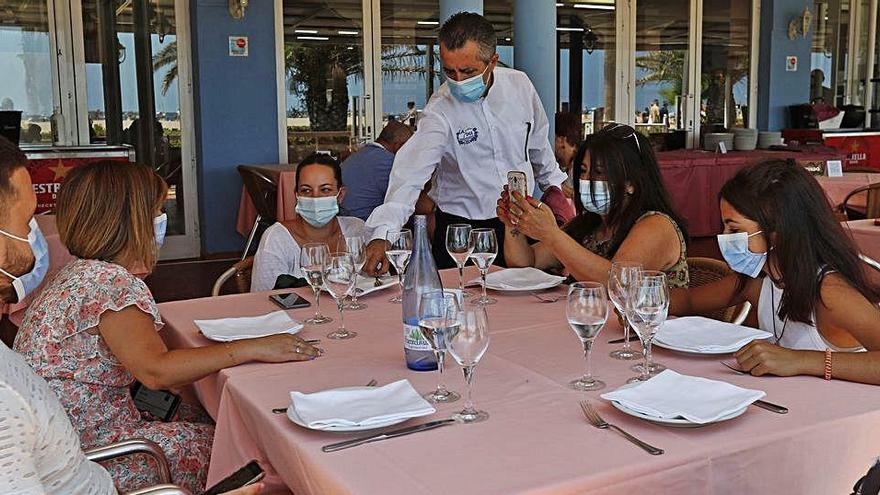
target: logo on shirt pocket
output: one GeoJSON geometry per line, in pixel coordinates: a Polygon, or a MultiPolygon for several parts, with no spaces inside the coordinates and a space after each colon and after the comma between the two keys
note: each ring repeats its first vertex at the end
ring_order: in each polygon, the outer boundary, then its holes
{"type": "Polygon", "coordinates": [[[456,132],[456,136],[457,140],[460,145],[466,145],[477,141],[479,133],[477,127],[471,127],[473,128],[461,129],[456,132]]]}

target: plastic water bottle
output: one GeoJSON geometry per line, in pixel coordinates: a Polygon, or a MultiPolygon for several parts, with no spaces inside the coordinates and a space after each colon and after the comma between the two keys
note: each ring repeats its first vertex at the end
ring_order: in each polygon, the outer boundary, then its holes
{"type": "Polygon", "coordinates": [[[426,219],[425,215],[416,215],[414,221],[414,241],[413,252],[404,277],[402,310],[403,314],[404,340],[404,350],[407,368],[418,371],[431,371],[437,369],[437,360],[429,343],[422,335],[418,325],[419,317],[419,307],[421,296],[428,291],[443,289],[427,236],[426,219]]]}

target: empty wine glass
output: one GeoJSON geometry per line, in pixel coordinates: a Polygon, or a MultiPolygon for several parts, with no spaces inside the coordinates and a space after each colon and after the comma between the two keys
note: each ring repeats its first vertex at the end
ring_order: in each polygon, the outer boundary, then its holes
{"type": "Polygon", "coordinates": [[[453,293],[440,290],[432,290],[422,294],[419,306],[419,328],[423,336],[430,344],[437,359],[439,375],[439,382],[437,388],[423,397],[431,403],[448,403],[456,401],[461,397],[457,393],[446,389],[443,379],[445,356],[449,342],[459,330],[459,321],[458,317],[459,305],[458,297],[453,293]]]}
{"type": "Polygon", "coordinates": [[[350,256],[356,271],[355,275],[354,288],[351,295],[351,302],[347,304],[345,309],[352,310],[361,310],[367,308],[366,304],[358,302],[358,296],[360,291],[357,286],[357,277],[363,268],[365,261],[365,242],[363,236],[350,236],[339,240],[338,251],[343,252],[347,252],[350,256]]]}
{"type": "Polygon", "coordinates": [[[624,340],[623,347],[610,353],[611,358],[623,360],[630,360],[637,359],[638,355],[632,348],[630,341],[630,315],[631,311],[630,290],[640,275],[643,268],[640,263],[628,262],[613,262],[609,272],[608,291],[611,301],[623,319],[624,331],[624,340]]]}
{"type": "Polygon", "coordinates": [[[489,305],[497,303],[496,299],[489,297],[486,291],[486,277],[488,270],[498,253],[498,244],[496,234],[494,229],[486,228],[472,229],[469,235],[469,252],[468,256],[479,269],[481,274],[482,288],[482,295],[471,302],[482,305],[489,305]]]}
{"type": "Polygon", "coordinates": [[[463,280],[463,271],[468,259],[469,253],[469,237],[472,227],[467,224],[454,224],[447,226],[446,237],[446,249],[450,256],[455,262],[458,268],[459,276],[459,290],[464,291],[463,280]]]}
{"type": "Polygon", "coordinates": [[[315,315],[311,318],[305,320],[305,323],[312,324],[324,324],[333,321],[332,318],[320,314],[320,293],[323,285],[324,269],[324,264],[329,256],[329,249],[327,245],[323,243],[308,243],[302,247],[299,260],[301,270],[307,281],[313,290],[315,298],[315,315]]]}
{"type": "Polygon", "coordinates": [[[397,303],[402,303],[403,287],[403,276],[410,259],[412,252],[413,241],[412,232],[407,229],[389,231],[386,236],[386,240],[389,244],[385,252],[386,256],[394,267],[397,272],[399,288],[399,294],[391,298],[388,302],[397,303]]]}
{"type": "Polygon", "coordinates": [[[475,369],[480,360],[487,350],[490,340],[488,318],[485,307],[480,305],[468,304],[458,312],[460,322],[457,334],[449,341],[449,352],[462,368],[467,386],[465,409],[453,416],[453,418],[464,423],[474,423],[488,419],[489,415],[486,411],[476,409],[472,396],[473,377],[475,369]]]}
{"type": "Polygon", "coordinates": [[[640,367],[640,376],[628,380],[629,383],[648,380],[651,376],[665,370],[665,366],[652,363],[651,346],[657,331],[667,318],[669,302],[666,274],[656,271],[643,271],[632,292],[632,315],[633,325],[642,343],[644,362],[640,367]]]}
{"type": "Polygon", "coordinates": [[[605,324],[608,316],[608,308],[606,290],[602,284],[594,282],[577,282],[570,286],[567,299],[566,314],[570,326],[583,344],[586,365],[585,373],[582,377],[570,382],[569,386],[575,390],[588,391],[599,390],[605,387],[605,383],[593,378],[591,366],[591,354],[593,342],[605,324]]]}
{"type": "Polygon", "coordinates": [[[355,283],[356,270],[349,253],[332,253],[324,264],[324,286],[336,302],[340,317],[340,327],[327,335],[328,338],[340,340],[354,338],[358,333],[346,329],[344,321],[345,298],[351,293],[355,283]]]}

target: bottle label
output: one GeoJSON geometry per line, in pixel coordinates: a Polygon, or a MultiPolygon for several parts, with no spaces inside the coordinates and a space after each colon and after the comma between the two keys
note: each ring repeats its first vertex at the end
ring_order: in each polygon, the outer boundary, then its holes
{"type": "Polygon", "coordinates": [[[416,351],[433,351],[427,340],[423,336],[417,325],[404,324],[404,345],[405,349],[416,351]]]}

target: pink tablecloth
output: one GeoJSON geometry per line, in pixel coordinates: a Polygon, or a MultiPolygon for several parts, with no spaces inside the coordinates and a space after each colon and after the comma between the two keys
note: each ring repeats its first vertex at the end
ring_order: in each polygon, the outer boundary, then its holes
{"type": "MultiPolygon", "coordinates": [[[[279,164],[277,165],[255,165],[249,166],[261,171],[276,180],[278,187],[276,219],[280,221],[289,220],[295,217],[295,165],[279,164]]],[[[242,187],[242,192],[236,226],[237,232],[246,237],[250,234],[257,212],[246,190],[242,187]]]]}
{"type": "Polygon", "coordinates": [[[868,219],[866,220],[859,220],[844,222],[844,226],[852,235],[861,253],[876,260],[880,261],[880,226],[874,225],[874,219],[868,219]]]}
{"type": "Polygon", "coordinates": [[[65,265],[74,258],[63,245],[60,239],[56,225],[55,215],[39,215],[35,217],[42,233],[46,239],[49,250],[49,255],[50,265],[43,283],[30,295],[25,300],[15,304],[7,305],[0,303],[0,314],[8,314],[11,321],[18,327],[23,317],[25,311],[30,303],[48,281],[52,279],[57,272],[65,265]]]}
{"type": "MultiPolygon", "coordinates": [[[[598,398],[598,393],[581,393],[568,389],[566,383],[584,370],[580,344],[565,322],[565,303],[543,304],[528,295],[496,295],[500,303],[489,308],[493,341],[476,374],[475,399],[491,416],[487,423],[454,426],[329,454],[320,451],[322,445],[351,438],[355,435],[316,432],[300,428],[269,409],[288,404],[288,390],[310,391],[365,383],[373,377],[381,383],[407,377],[420,392],[436,386],[436,373],[415,373],[404,368],[399,306],[387,304],[388,291],[365,297],[367,310],[349,313],[345,323],[360,334],[352,341],[332,341],[323,337],[335,324],[304,328],[303,337],[322,338],[326,354],[313,362],[245,365],[223,371],[198,383],[196,388],[217,423],[209,482],[214,482],[252,458],[274,466],[270,474],[297,494],[556,493],[742,494],[747,493],[788,493],[811,494],[846,493],[880,451],[880,397],[873,386],[808,377],[758,378],[733,374],[718,363],[718,357],[694,357],[658,349],[655,357],[673,369],[767,391],[767,399],[788,406],[791,412],[783,416],[752,407],[739,419],[696,429],[666,428],[626,416],[598,398]],[[603,417],[666,451],[662,456],[649,456],[613,432],[594,429],[586,423],[576,402],[585,398],[595,400],[603,417]]],[[[265,292],[161,304],[161,312],[168,326],[162,333],[171,347],[188,347],[208,344],[196,331],[192,319],[266,313],[276,309],[265,292]]],[[[596,375],[615,388],[633,374],[628,363],[609,359],[607,340],[621,335],[616,321],[610,321],[598,340],[594,354],[596,375]]],[[[451,365],[446,384],[459,392],[466,390],[458,366],[451,365]]],[[[464,404],[440,405],[434,419],[448,416],[464,404]]],[[[443,272],[447,285],[455,285],[456,273],[443,272]]],[[[310,309],[292,311],[295,318],[305,319],[310,309]]],[[[323,310],[333,315],[332,305],[325,302],[323,310]]]]}
{"type": "MultiPolygon", "coordinates": [[[[835,207],[839,205],[845,200],[847,195],[854,190],[872,183],[880,182],[880,173],[845,173],[843,177],[817,177],[817,181],[820,183],[828,198],[835,207]]],[[[867,202],[867,193],[861,193],[851,198],[849,204],[851,206],[864,209],[867,202]]]]}

